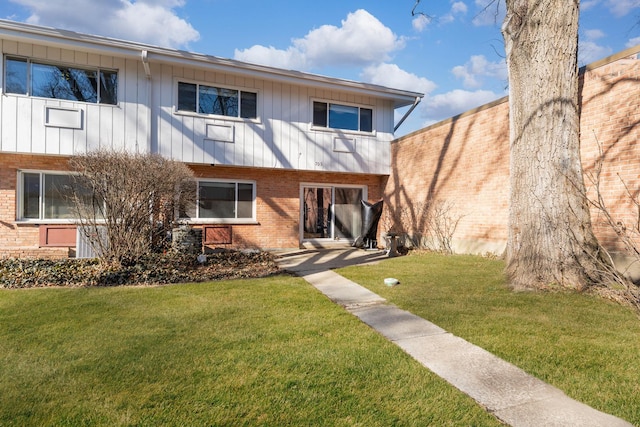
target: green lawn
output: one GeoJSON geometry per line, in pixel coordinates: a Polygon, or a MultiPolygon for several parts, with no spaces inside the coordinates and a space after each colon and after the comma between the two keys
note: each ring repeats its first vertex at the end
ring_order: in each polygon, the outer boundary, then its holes
{"type": "Polygon", "coordinates": [[[595,297],[570,293],[514,293],[508,290],[502,272],[505,266],[501,261],[472,256],[447,256],[431,253],[420,253],[386,260],[378,264],[340,269],[339,273],[368,288],[400,307],[410,311],[487,350],[561,389],[570,396],[600,410],[620,417],[640,426],[640,320],[633,310],[595,297]],[[382,281],[388,277],[398,278],[401,284],[394,287],[386,287],[382,281]]]}
{"type": "Polygon", "coordinates": [[[125,425],[148,426],[246,425],[291,426],[311,425],[362,426],[496,426],[498,422],[470,399],[458,392],[299,278],[281,276],[262,279],[150,287],[0,290],[0,426],[114,426],[125,425]]]}

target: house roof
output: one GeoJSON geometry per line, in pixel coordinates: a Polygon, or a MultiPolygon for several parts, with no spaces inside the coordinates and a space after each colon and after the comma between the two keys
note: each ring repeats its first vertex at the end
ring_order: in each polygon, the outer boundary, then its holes
{"type": "Polygon", "coordinates": [[[208,55],[161,47],[140,43],[52,28],[4,20],[0,20],[0,38],[22,42],[41,43],[67,49],[75,49],[102,54],[108,54],[120,57],[136,58],[146,64],[153,62],[176,64],[224,72],[231,72],[249,77],[286,82],[292,84],[306,85],[344,91],[391,100],[396,108],[412,105],[425,95],[421,93],[390,88],[382,86],[291,70],[287,70],[208,55]]]}

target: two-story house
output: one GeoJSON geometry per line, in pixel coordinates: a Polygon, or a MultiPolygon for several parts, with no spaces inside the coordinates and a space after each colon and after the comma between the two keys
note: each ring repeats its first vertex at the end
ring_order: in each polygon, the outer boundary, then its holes
{"type": "Polygon", "coordinates": [[[124,150],[155,153],[188,164],[197,177],[198,200],[184,219],[195,227],[203,227],[207,245],[269,249],[298,247],[306,243],[349,242],[360,232],[360,200],[379,201],[390,172],[390,147],[398,108],[416,105],[424,95],[419,93],[240,62],[234,60],[8,21],[0,21],[1,75],[0,116],[0,256],[66,256],[73,251],[77,241],[74,219],[66,198],[61,197],[68,182],[70,156],[99,149],[124,150]]]}

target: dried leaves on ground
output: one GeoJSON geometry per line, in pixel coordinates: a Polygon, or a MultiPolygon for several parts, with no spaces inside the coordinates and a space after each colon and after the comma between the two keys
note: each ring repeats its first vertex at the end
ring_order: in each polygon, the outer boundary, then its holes
{"type": "Polygon", "coordinates": [[[161,254],[148,256],[129,266],[105,264],[95,259],[72,259],[56,260],[34,259],[0,259],[0,288],[25,288],[55,286],[79,287],[84,286],[153,285],[175,283],[198,282],[240,278],[252,278],[269,276],[281,272],[278,267],[272,254],[263,252],[224,251],[207,255],[205,263],[200,263],[195,255],[161,254]]]}

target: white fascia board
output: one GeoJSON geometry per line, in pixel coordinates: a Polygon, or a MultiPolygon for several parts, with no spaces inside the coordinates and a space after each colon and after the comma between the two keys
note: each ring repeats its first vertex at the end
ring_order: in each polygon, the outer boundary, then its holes
{"type": "Polygon", "coordinates": [[[38,26],[0,19],[0,38],[22,42],[38,43],[71,50],[76,49],[89,52],[138,59],[146,58],[147,62],[160,62],[239,74],[244,76],[301,85],[308,85],[325,89],[338,90],[385,99],[392,100],[395,108],[412,105],[416,99],[425,96],[421,93],[389,88],[381,86],[290,70],[286,70],[207,55],[165,48],[139,43],[79,33],[71,31],[38,26]]]}
{"type": "Polygon", "coordinates": [[[125,43],[118,40],[86,35],[70,31],[37,26],[10,21],[0,20],[0,38],[19,42],[39,44],[65,49],[73,50],[75,49],[88,52],[123,57],[134,57],[139,59],[141,50],[144,50],[144,45],[136,46],[130,43],[125,43]]]}

